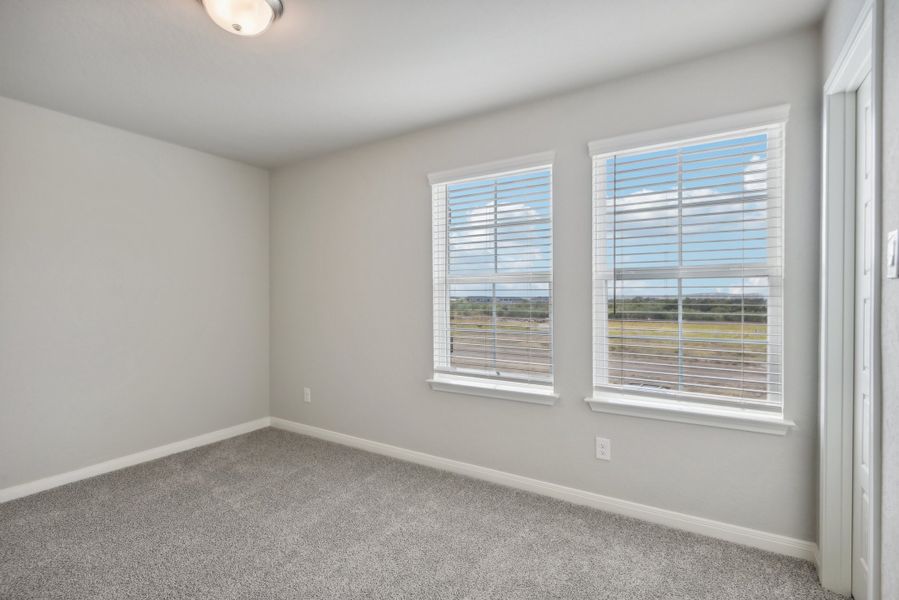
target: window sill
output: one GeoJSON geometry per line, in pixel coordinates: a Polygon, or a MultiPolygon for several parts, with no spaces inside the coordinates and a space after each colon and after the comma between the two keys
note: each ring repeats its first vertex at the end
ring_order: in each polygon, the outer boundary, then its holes
{"type": "Polygon", "coordinates": [[[446,392],[516,401],[550,406],[554,405],[559,396],[549,387],[499,382],[459,377],[436,376],[427,380],[432,390],[446,392]]]}
{"type": "Polygon", "coordinates": [[[617,394],[613,396],[591,397],[585,398],[591,409],[596,412],[690,424],[739,430],[782,436],[795,427],[795,422],[785,419],[780,415],[774,415],[756,410],[709,406],[701,406],[690,403],[677,401],[628,397],[622,397],[617,394]]]}

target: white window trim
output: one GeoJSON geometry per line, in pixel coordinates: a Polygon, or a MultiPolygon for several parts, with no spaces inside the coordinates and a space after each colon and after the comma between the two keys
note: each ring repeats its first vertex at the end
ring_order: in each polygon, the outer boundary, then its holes
{"type": "Polygon", "coordinates": [[[584,399],[594,412],[644,418],[778,435],[784,435],[791,429],[795,428],[795,422],[784,418],[781,414],[752,409],[743,409],[727,406],[718,406],[667,399],[655,399],[616,391],[600,393],[584,399]]]}
{"type": "Polygon", "coordinates": [[[440,373],[436,373],[433,378],[427,380],[432,390],[437,391],[508,400],[551,406],[555,404],[559,397],[550,386],[542,386],[534,384],[518,384],[506,381],[483,379],[472,377],[456,376],[440,373]]]}
{"type": "MultiPolygon", "coordinates": [[[[636,394],[628,394],[626,390],[594,390],[593,395],[584,399],[594,412],[613,414],[778,435],[784,435],[797,424],[786,418],[786,394],[782,395],[781,412],[767,412],[762,410],[676,400],[672,398],[654,398],[636,394]]],[[[588,142],[588,152],[592,161],[595,157],[616,153],[631,153],[668,144],[688,144],[693,140],[725,133],[729,135],[737,132],[782,124],[789,120],[790,105],[786,104],[760,109],[588,142]]],[[[785,385],[785,371],[783,357],[781,357],[781,386],[785,385]]],[[[606,341],[593,339],[594,350],[606,341]]],[[[782,263],[782,282],[786,274],[786,265],[782,263]]],[[[597,318],[597,309],[594,304],[593,319],[597,318]]],[[[785,154],[781,160],[786,161],[785,154]]]]}
{"type": "Polygon", "coordinates": [[[432,173],[428,175],[430,186],[456,182],[490,176],[498,173],[535,168],[554,164],[555,156],[555,151],[549,151],[522,156],[432,173]]]}
{"type": "MultiPolygon", "coordinates": [[[[433,391],[438,391],[552,406],[560,397],[554,390],[554,379],[555,365],[553,360],[553,384],[547,384],[518,382],[496,379],[436,372],[427,381],[433,391]]],[[[521,156],[432,173],[427,176],[432,189],[432,198],[434,186],[493,176],[498,174],[544,167],[554,168],[555,150],[521,156]]],[[[432,333],[432,339],[449,327],[441,321],[448,318],[448,313],[442,315],[434,309],[434,329],[432,333]]],[[[441,282],[445,285],[446,273],[434,268],[434,288],[441,282]]],[[[432,266],[438,253],[443,253],[442,248],[438,248],[435,239],[432,251],[432,266]]],[[[547,279],[552,287],[553,275],[551,271],[547,279]]],[[[543,282],[546,278],[541,276],[534,280],[543,282]]],[[[516,274],[515,279],[519,281],[523,277],[516,274]]],[[[550,344],[554,344],[552,335],[550,344]]],[[[551,322],[555,322],[551,315],[551,322]]]]}
{"type": "Polygon", "coordinates": [[[715,135],[723,132],[730,133],[746,129],[752,129],[780,124],[789,120],[790,105],[786,104],[771,107],[661,128],[593,141],[588,144],[590,157],[612,153],[629,153],[665,144],[682,143],[689,143],[692,139],[715,135]]]}

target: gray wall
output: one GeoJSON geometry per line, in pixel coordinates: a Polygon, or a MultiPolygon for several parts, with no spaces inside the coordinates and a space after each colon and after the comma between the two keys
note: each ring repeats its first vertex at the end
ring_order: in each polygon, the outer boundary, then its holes
{"type": "Polygon", "coordinates": [[[0,97],[0,483],[1,489],[265,416],[268,412],[268,175],[265,171],[0,97]]]}
{"type": "Polygon", "coordinates": [[[769,42],[542,101],[440,126],[277,169],[272,175],[272,415],[375,440],[603,494],[808,540],[815,540],[817,345],[819,228],[820,48],[817,30],[805,30],[769,42]],[[582,399],[591,393],[591,228],[590,162],[585,144],[590,140],[779,104],[793,104],[787,142],[786,261],[786,413],[799,427],[784,437],[592,413],[582,399]],[[556,387],[562,398],[555,408],[430,391],[425,381],[432,373],[429,172],[546,150],[558,151],[554,174],[556,387]],[[600,463],[592,455],[597,433],[612,438],[613,461],[600,463]],[[313,403],[304,405],[302,387],[311,387],[313,403]]]}
{"type": "MultiPolygon", "coordinates": [[[[882,292],[882,360],[884,377],[883,386],[883,463],[882,482],[883,488],[882,511],[882,593],[885,600],[899,600],[899,368],[899,280],[884,278],[882,292]]],[[[883,144],[883,240],[889,230],[899,229],[899,0],[884,0],[883,25],[884,54],[883,100],[883,144]]]]}

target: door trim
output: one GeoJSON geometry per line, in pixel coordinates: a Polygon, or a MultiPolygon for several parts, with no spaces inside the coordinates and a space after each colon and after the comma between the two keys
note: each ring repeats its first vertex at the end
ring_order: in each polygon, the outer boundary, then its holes
{"type": "Polygon", "coordinates": [[[870,594],[873,599],[879,597],[880,550],[880,451],[881,409],[880,371],[881,171],[880,130],[881,126],[880,91],[882,60],[879,53],[882,0],[867,0],[824,87],[823,107],[822,238],[819,388],[819,530],[817,566],[822,586],[844,595],[851,594],[854,364],[855,208],[855,91],[869,73],[872,77],[874,194],[874,238],[872,318],[873,340],[872,374],[875,384],[872,390],[873,445],[875,450],[872,457],[874,517],[870,594]]]}

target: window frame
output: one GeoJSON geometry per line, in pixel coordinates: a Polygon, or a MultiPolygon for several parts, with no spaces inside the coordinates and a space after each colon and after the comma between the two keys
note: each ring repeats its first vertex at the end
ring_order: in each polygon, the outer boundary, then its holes
{"type": "MultiPolygon", "coordinates": [[[[432,390],[524,402],[543,405],[554,405],[559,396],[555,391],[554,318],[553,283],[554,259],[554,241],[552,237],[554,197],[553,171],[556,152],[550,151],[428,174],[428,178],[432,193],[432,273],[433,348],[432,377],[426,380],[432,390]],[[535,282],[548,284],[550,297],[549,309],[551,358],[550,377],[547,383],[520,381],[509,378],[491,377],[478,374],[448,373],[438,370],[440,348],[449,353],[446,337],[449,331],[449,284],[446,218],[447,209],[445,193],[447,186],[460,182],[504,176],[542,168],[550,171],[550,204],[549,217],[551,258],[549,275],[534,278],[535,282]],[[440,300],[444,306],[437,305],[440,300]]],[[[527,279],[529,274],[516,275],[499,275],[496,279],[509,278],[518,280],[527,279]]],[[[441,361],[448,364],[448,355],[441,361]]]]}
{"type": "MultiPolygon", "coordinates": [[[[607,321],[607,304],[604,314],[598,287],[608,285],[609,277],[599,277],[596,252],[597,186],[601,185],[595,164],[598,159],[617,154],[629,154],[669,147],[686,146],[695,141],[704,142],[715,137],[728,138],[745,131],[780,126],[784,144],[789,105],[773,107],[600,140],[587,144],[591,160],[591,205],[593,209],[593,224],[591,235],[593,335],[592,380],[592,395],[584,399],[593,411],[636,417],[641,417],[782,435],[796,425],[786,417],[788,405],[785,390],[785,354],[782,346],[776,362],[779,366],[780,410],[762,410],[752,407],[742,407],[722,396],[653,390],[633,390],[611,384],[606,388],[598,383],[599,357],[609,341],[606,335],[600,335],[601,323],[607,321]]],[[[777,309],[783,340],[783,318],[786,245],[785,237],[785,204],[786,172],[781,173],[780,193],[781,224],[777,233],[781,240],[780,277],[770,277],[771,265],[759,267],[743,267],[736,263],[718,266],[682,266],[634,269],[632,274],[646,274],[673,279],[713,277],[726,277],[730,267],[732,276],[748,277],[755,273],[769,278],[769,285],[776,285],[781,303],[777,309]]],[[[786,152],[779,159],[785,166],[786,152]]]]}

